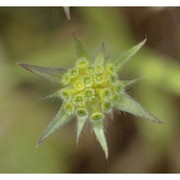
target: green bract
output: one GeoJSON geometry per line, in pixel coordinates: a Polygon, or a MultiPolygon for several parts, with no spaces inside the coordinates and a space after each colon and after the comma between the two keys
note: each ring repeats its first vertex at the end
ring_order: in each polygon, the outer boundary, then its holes
{"type": "Polygon", "coordinates": [[[92,125],[93,130],[105,153],[106,158],[108,158],[108,150],[103,126],[108,113],[112,114],[113,109],[119,110],[160,123],[160,120],[148,112],[137,102],[125,92],[126,87],[138,81],[138,79],[123,81],[118,78],[123,65],[127,63],[132,56],[143,46],[146,40],[143,41],[130,49],[111,58],[105,60],[104,44],[93,62],[91,61],[80,40],[75,37],[74,39],[77,53],[77,59],[74,67],[70,69],[62,68],[47,68],[24,64],[20,64],[23,68],[49,80],[61,84],[62,88],[54,93],[46,97],[49,98],[56,97],[62,99],[63,103],[57,115],[44,132],[38,144],[40,144],[53,132],[58,128],[62,127],[65,123],[76,117],[77,121],[77,141],[85,123],[89,120],[92,125]],[[62,74],[61,78],[57,78],[55,75],[57,72],[62,74]]]}

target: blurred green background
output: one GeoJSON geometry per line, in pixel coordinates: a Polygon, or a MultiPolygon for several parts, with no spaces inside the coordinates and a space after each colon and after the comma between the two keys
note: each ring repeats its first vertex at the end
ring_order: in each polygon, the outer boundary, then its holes
{"type": "Polygon", "coordinates": [[[0,173],[49,173],[108,172],[112,173],[151,172],[180,172],[180,81],[180,8],[129,8],[107,8],[77,7],[71,8],[71,21],[67,20],[63,8],[59,7],[45,8],[12,8],[0,8],[0,173]],[[77,146],[76,141],[76,122],[74,121],[52,135],[41,147],[36,150],[35,146],[41,134],[48,124],[52,120],[61,105],[57,102],[40,100],[45,96],[56,90],[59,86],[50,83],[20,68],[16,63],[18,62],[44,66],[59,66],[70,67],[76,59],[73,37],[73,32],[82,40],[93,59],[99,50],[102,42],[105,42],[107,57],[114,53],[125,50],[138,43],[147,37],[147,43],[133,58],[125,67],[121,75],[121,79],[131,79],[141,77],[145,78],[130,88],[127,92],[151,112],[165,122],[161,125],[126,114],[114,113],[114,119],[106,123],[106,135],[109,148],[109,160],[107,161],[102,150],[90,128],[86,127],[77,146]]]}

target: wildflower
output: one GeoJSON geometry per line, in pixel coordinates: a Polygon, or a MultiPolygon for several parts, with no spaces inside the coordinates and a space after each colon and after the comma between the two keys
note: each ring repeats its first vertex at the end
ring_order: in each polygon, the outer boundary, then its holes
{"type": "Polygon", "coordinates": [[[104,131],[104,121],[108,120],[106,115],[112,114],[114,109],[130,113],[137,116],[142,117],[155,122],[161,123],[161,121],[153,115],[146,111],[142,106],[125,92],[126,87],[138,81],[137,79],[126,81],[120,80],[118,75],[122,68],[129,60],[144,44],[146,40],[142,41],[137,45],[124,52],[112,57],[108,59],[105,59],[105,55],[104,44],[95,59],[92,62],[80,40],[75,37],[74,38],[77,54],[77,59],[74,67],[70,69],[62,68],[48,68],[24,64],[19,64],[24,68],[36,74],[53,82],[59,83],[62,87],[61,89],[46,97],[49,98],[56,97],[63,100],[61,108],[53,120],[45,130],[42,135],[38,143],[40,144],[51,134],[57,129],[61,127],[75,117],[77,121],[77,141],[82,130],[86,122],[90,121],[95,134],[105,154],[106,158],[108,158],[108,149],[104,131]],[[61,78],[57,78],[54,74],[57,73],[62,73],[61,78]]]}

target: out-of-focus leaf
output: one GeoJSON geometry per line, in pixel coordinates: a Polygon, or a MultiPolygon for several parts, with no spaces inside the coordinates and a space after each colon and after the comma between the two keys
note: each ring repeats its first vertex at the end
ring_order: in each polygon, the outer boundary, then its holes
{"type": "Polygon", "coordinates": [[[68,20],[70,20],[70,7],[63,7],[65,13],[68,20]]]}
{"type": "Polygon", "coordinates": [[[151,121],[159,123],[161,123],[163,122],[156,117],[150,113],[145,110],[141,105],[127,94],[125,92],[121,95],[123,96],[119,99],[118,98],[115,105],[117,109],[122,111],[127,112],[134,115],[144,118],[145,118],[151,121]]]}
{"type": "Polygon", "coordinates": [[[45,130],[42,135],[38,142],[37,147],[41,144],[42,144],[45,139],[57,129],[61,127],[66,123],[70,121],[72,117],[67,115],[68,114],[64,112],[62,108],[61,108],[55,117],[45,130]]]}
{"type": "Polygon", "coordinates": [[[41,77],[50,81],[59,83],[59,78],[56,77],[51,75],[52,74],[54,74],[66,72],[66,69],[64,68],[53,68],[45,67],[37,66],[33,65],[25,64],[18,63],[18,65],[19,65],[25,69],[41,77]]]}
{"type": "Polygon", "coordinates": [[[90,59],[88,54],[85,49],[81,41],[77,38],[76,37],[74,34],[74,41],[76,49],[77,57],[78,58],[85,58],[89,60],[90,59]]]}
{"type": "Polygon", "coordinates": [[[100,51],[97,55],[94,61],[95,66],[96,65],[99,65],[100,66],[104,64],[105,56],[105,48],[104,43],[103,43],[100,51]]]}
{"type": "Polygon", "coordinates": [[[103,120],[93,121],[91,122],[92,124],[93,129],[98,141],[99,141],[100,144],[104,152],[107,159],[108,159],[108,149],[105,135],[103,125],[103,121],[105,120],[101,119],[103,120]]]}
{"type": "Polygon", "coordinates": [[[135,46],[124,52],[116,55],[109,59],[109,61],[114,61],[116,65],[117,71],[120,71],[122,67],[123,66],[127,63],[134,54],[136,54],[139,49],[145,44],[146,40],[146,39],[144,40],[135,46]]]}
{"type": "Polygon", "coordinates": [[[141,76],[146,77],[149,82],[155,86],[162,88],[178,96],[180,95],[180,65],[173,60],[173,59],[165,57],[155,54],[150,51],[147,50],[140,54],[139,58],[139,62],[141,65],[134,63],[131,71],[135,72],[135,71],[139,73],[141,76]]]}

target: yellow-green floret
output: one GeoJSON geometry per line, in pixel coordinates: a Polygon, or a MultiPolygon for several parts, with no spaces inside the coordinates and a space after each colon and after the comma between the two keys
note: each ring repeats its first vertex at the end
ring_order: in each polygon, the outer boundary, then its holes
{"type": "Polygon", "coordinates": [[[75,67],[73,68],[62,76],[62,82],[66,89],[62,93],[64,96],[64,100],[66,103],[62,106],[64,106],[65,112],[74,114],[78,117],[82,117],[82,114],[88,114],[84,112],[89,112],[88,117],[93,120],[96,120],[104,118],[104,113],[111,111],[113,99],[117,99],[121,94],[122,87],[120,82],[117,77],[116,70],[113,64],[108,63],[101,66],[89,64],[89,62],[86,58],[82,58],[77,60],[75,67]],[[64,81],[68,78],[68,81],[64,81]],[[68,102],[69,106],[66,106],[68,102]],[[66,110],[67,107],[67,112],[66,110]]]}

